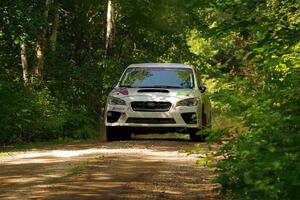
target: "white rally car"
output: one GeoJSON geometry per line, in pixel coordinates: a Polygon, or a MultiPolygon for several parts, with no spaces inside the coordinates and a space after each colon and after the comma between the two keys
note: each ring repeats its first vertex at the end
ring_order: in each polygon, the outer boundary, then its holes
{"type": "Polygon", "coordinates": [[[131,133],[150,133],[173,132],[177,131],[189,134],[192,140],[203,140],[206,135],[196,134],[199,131],[211,126],[211,105],[209,100],[205,93],[206,88],[202,84],[199,72],[193,66],[181,64],[167,63],[145,63],[143,64],[133,64],[127,67],[116,87],[110,93],[107,101],[106,112],[106,123],[107,137],[108,141],[130,139],[131,133]]]}

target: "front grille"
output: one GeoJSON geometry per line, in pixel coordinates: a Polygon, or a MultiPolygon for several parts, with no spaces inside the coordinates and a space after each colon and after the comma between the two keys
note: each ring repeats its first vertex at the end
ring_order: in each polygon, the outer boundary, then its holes
{"type": "Polygon", "coordinates": [[[135,102],[131,102],[131,106],[134,111],[145,112],[165,112],[169,111],[172,104],[169,102],[165,102],[147,101],[133,101],[135,102]]]}
{"type": "Polygon", "coordinates": [[[128,118],[126,122],[126,123],[130,123],[145,124],[174,124],[176,123],[174,119],[172,118],[128,118]]]}

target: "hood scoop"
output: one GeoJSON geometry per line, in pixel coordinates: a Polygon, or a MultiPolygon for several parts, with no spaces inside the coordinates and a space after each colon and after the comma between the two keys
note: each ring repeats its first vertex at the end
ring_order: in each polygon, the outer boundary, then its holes
{"type": "Polygon", "coordinates": [[[141,89],[136,92],[140,93],[169,93],[169,90],[161,89],[141,89]]]}

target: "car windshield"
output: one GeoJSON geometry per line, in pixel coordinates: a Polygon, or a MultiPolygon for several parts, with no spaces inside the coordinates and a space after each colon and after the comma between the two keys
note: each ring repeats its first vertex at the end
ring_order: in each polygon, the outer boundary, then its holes
{"type": "Polygon", "coordinates": [[[143,68],[139,67],[137,68],[128,68],[124,74],[121,80],[120,87],[143,88],[194,88],[194,82],[193,73],[192,69],[184,68],[169,68],[149,67],[143,68]]]}

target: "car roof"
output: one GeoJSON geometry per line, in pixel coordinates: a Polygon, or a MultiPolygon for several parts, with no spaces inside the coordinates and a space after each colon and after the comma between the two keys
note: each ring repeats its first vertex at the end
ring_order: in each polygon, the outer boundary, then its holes
{"type": "Polygon", "coordinates": [[[184,64],[174,63],[141,63],[139,64],[132,64],[127,67],[128,68],[139,68],[156,67],[161,68],[159,67],[165,68],[163,67],[168,68],[187,68],[192,69],[193,67],[194,66],[184,64]]]}

